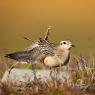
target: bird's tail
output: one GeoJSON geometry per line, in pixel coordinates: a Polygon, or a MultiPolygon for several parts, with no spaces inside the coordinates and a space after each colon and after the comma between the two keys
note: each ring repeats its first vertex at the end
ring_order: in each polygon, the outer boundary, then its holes
{"type": "Polygon", "coordinates": [[[23,52],[18,52],[7,54],[6,53],[5,57],[19,61],[23,61],[28,62],[29,61],[29,57],[30,59],[31,57],[30,53],[31,55],[31,51],[21,51],[23,52]]]}

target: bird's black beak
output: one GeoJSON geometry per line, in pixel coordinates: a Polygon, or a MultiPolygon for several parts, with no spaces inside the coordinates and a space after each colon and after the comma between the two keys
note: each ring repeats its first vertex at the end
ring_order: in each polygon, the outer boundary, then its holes
{"type": "Polygon", "coordinates": [[[73,44],[70,46],[75,47],[77,47],[73,44]]]}

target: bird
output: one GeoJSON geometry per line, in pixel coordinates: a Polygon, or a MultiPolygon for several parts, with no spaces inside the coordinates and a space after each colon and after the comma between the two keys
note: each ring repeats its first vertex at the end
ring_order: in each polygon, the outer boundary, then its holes
{"type": "Polygon", "coordinates": [[[11,71],[14,67],[16,65],[20,62],[21,63],[31,63],[32,65],[32,70],[36,69],[35,68],[36,63],[44,63],[42,62],[45,57],[45,56],[51,54],[49,55],[53,54],[53,49],[55,48],[55,44],[51,43],[48,42],[50,41],[48,41],[44,38],[40,38],[37,40],[32,42],[32,46],[31,44],[28,48],[24,49],[26,50],[11,53],[5,55],[5,57],[16,60],[17,62],[11,66],[9,70],[9,75],[11,71]]]}
{"type": "Polygon", "coordinates": [[[69,40],[64,40],[66,41],[61,41],[57,47],[56,45],[56,50],[54,50],[54,55],[50,55],[45,58],[44,60],[44,64],[49,67],[51,68],[60,67],[67,64],[69,62],[70,56],[70,51],[72,47],[75,47],[74,43],[73,45],[72,42],[69,40]]]}
{"type": "Polygon", "coordinates": [[[49,55],[53,54],[53,49],[55,48],[54,44],[50,43],[44,39],[43,38],[39,38],[36,42],[33,43],[33,45],[31,45],[30,49],[29,46],[26,50],[12,53],[6,54],[5,57],[19,61],[30,62],[30,61],[34,63],[36,63],[33,61],[42,61],[40,60],[44,58],[42,57],[46,57],[44,56],[51,54],[49,55]]]}
{"type": "MultiPolygon", "coordinates": [[[[31,45],[24,49],[23,53],[21,52],[16,52],[12,54],[6,54],[5,57],[12,59],[14,59],[18,61],[21,59],[18,59],[22,57],[20,55],[20,57],[16,59],[13,57],[12,58],[13,54],[15,57],[15,54],[21,53],[23,56],[24,57],[25,56],[24,52],[27,52],[28,55],[28,52],[32,51],[30,52],[34,51],[33,52],[38,48],[39,44],[39,43],[41,40],[40,39],[42,38],[40,38],[37,40],[32,40],[32,39],[27,37],[23,37],[24,39],[29,41],[32,42],[31,45]],[[34,48],[35,48],[35,49],[34,50],[34,48]]],[[[44,40],[49,41],[49,37],[51,30],[51,26],[48,26],[47,30],[44,37],[43,38],[44,40]]],[[[19,63],[23,63],[30,62],[29,59],[25,60],[22,58],[22,61],[19,63]]],[[[10,72],[14,67],[14,66],[18,64],[18,62],[17,62],[11,66],[9,72],[10,74],[10,72]]],[[[36,62],[37,61],[33,62],[36,63],[36,62]]],[[[32,67],[33,67],[33,66],[32,65],[32,67]]]]}
{"type": "Polygon", "coordinates": [[[44,66],[48,67],[53,68],[65,65],[69,62],[70,56],[70,51],[72,47],[75,47],[70,40],[60,41],[60,43],[58,44],[51,43],[48,41],[42,38],[38,38],[40,39],[36,42],[36,46],[34,48],[26,50],[27,51],[13,52],[15,53],[6,54],[5,57],[19,61],[23,61],[29,63],[27,62],[31,62],[33,64],[39,63],[43,63],[44,65],[44,66]]]}

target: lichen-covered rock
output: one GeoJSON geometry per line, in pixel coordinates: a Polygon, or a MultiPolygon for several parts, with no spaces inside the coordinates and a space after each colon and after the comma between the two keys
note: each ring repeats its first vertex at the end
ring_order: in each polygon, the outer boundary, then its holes
{"type": "Polygon", "coordinates": [[[37,70],[33,71],[35,70],[23,69],[18,69],[14,68],[14,70],[13,68],[9,74],[9,69],[6,71],[2,79],[2,82],[10,81],[14,83],[25,82],[29,82],[34,81],[35,78],[34,78],[36,74],[36,79],[40,79],[41,81],[45,81],[49,79],[51,78],[49,77],[51,77],[55,78],[59,80],[59,79],[63,81],[64,81],[64,80],[69,78],[69,72],[67,71],[68,72],[64,71],[58,72],[55,71],[55,73],[53,70],[51,76],[50,73],[52,71],[48,70],[37,70]]]}

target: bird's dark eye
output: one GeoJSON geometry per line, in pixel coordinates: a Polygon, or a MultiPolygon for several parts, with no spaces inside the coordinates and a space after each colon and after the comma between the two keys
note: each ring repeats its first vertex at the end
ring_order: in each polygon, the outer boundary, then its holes
{"type": "Polygon", "coordinates": [[[66,44],[66,42],[63,42],[63,44],[66,44]]]}

